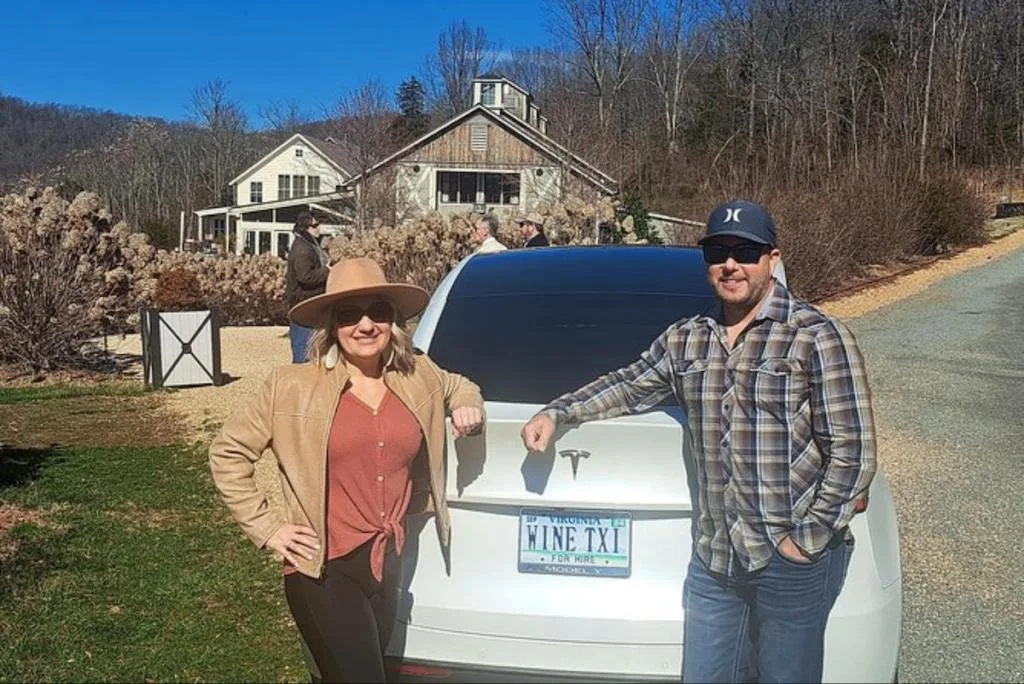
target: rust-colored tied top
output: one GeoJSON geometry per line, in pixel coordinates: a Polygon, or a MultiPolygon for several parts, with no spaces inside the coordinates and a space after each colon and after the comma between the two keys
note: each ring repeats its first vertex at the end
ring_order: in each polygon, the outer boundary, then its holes
{"type": "MultiPolygon", "coordinates": [[[[343,394],[333,420],[328,443],[327,484],[327,561],[345,555],[371,540],[371,572],[378,582],[382,580],[384,560],[389,540],[394,539],[396,551],[401,552],[405,537],[404,520],[412,494],[411,466],[421,448],[423,437],[415,416],[389,389],[375,410],[349,392],[343,394]]],[[[287,563],[285,573],[296,571],[287,563]]]]}

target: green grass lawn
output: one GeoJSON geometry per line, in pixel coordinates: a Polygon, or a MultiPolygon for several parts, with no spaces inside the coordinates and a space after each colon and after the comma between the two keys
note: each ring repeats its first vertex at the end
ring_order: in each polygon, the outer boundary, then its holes
{"type": "Polygon", "coordinates": [[[18,387],[0,387],[0,405],[4,405],[88,396],[141,396],[147,391],[140,383],[114,382],[91,385],[59,385],[36,387],[32,386],[18,387]]]}
{"type": "MultiPolygon", "coordinates": [[[[214,492],[203,447],[186,445],[99,447],[68,444],[49,447],[34,447],[0,444],[0,532],[6,517],[8,529],[0,539],[0,681],[308,681],[297,636],[284,601],[279,567],[243,537],[214,492]]],[[[0,390],[0,401],[19,401],[28,412],[44,401],[51,410],[68,396],[44,387],[36,395],[0,390]]],[[[83,434],[89,430],[89,416],[77,416],[83,434]]],[[[146,431],[145,419],[140,417],[139,431],[146,431]]]]}

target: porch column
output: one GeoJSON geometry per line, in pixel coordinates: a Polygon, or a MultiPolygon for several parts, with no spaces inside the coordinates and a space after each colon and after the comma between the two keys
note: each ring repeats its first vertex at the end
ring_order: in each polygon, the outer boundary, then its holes
{"type": "Polygon", "coordinates": [[[224,238],[225,242],[225,253],[229,252],[230,221],[231,216],[229,211],[226,211],[224,216],[225,226],[225,234],[224,238]]]}
{"type": "Polygon", "coordinates": [[[180,213],[179,232],[179,251],[183,251],[185,236],[185,212],[183,209],[180,213]]]}

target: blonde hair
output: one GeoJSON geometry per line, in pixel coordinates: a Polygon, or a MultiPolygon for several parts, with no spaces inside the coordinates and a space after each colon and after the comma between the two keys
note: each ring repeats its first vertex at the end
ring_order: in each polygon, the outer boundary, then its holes
{"type": "MultiPolygon", "coordinates": [[[[306,358],[320,367],[331,369],[341,360],[341,351],[336,332],[339,325],[338,310],[337,304],[327,312],[311,336],[307,349],[306,358]]],[[[391,339],[387,348],[384,352],[385,363],[384,368],[404,374],[411,374],[415,368],[415,354],[411,336],[406,329],[406,322],[394,304],[385,298],[381,298],[393,305],[394,315],[391,325],[391,339]]]]}

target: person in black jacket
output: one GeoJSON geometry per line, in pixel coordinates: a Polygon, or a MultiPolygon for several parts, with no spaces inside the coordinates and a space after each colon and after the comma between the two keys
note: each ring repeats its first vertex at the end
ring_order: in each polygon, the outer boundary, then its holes
{"type": "MultiPolygon", "coordinates": [[[[328,256],[319,243],[318,239],[320,234],[319,222],[310,212],[300,212],[293,229],[295,235],[288,255],[286,277],[286,299],[289,309],[302,301],[324,293],[328,272],[328,256]]],[[[307,359],[307,348],[312,329],[290,322],[289,333],[293,363],[304,363],[307,359]]]]}
{"type": "Polygon", "coordinates": [[[524,241],[524,247],[537,247],[548,246],[549,242],[543,231],[543,217],[536,213],[531,213],[514,220],[519,225],[522,237],[524,241]]]}

